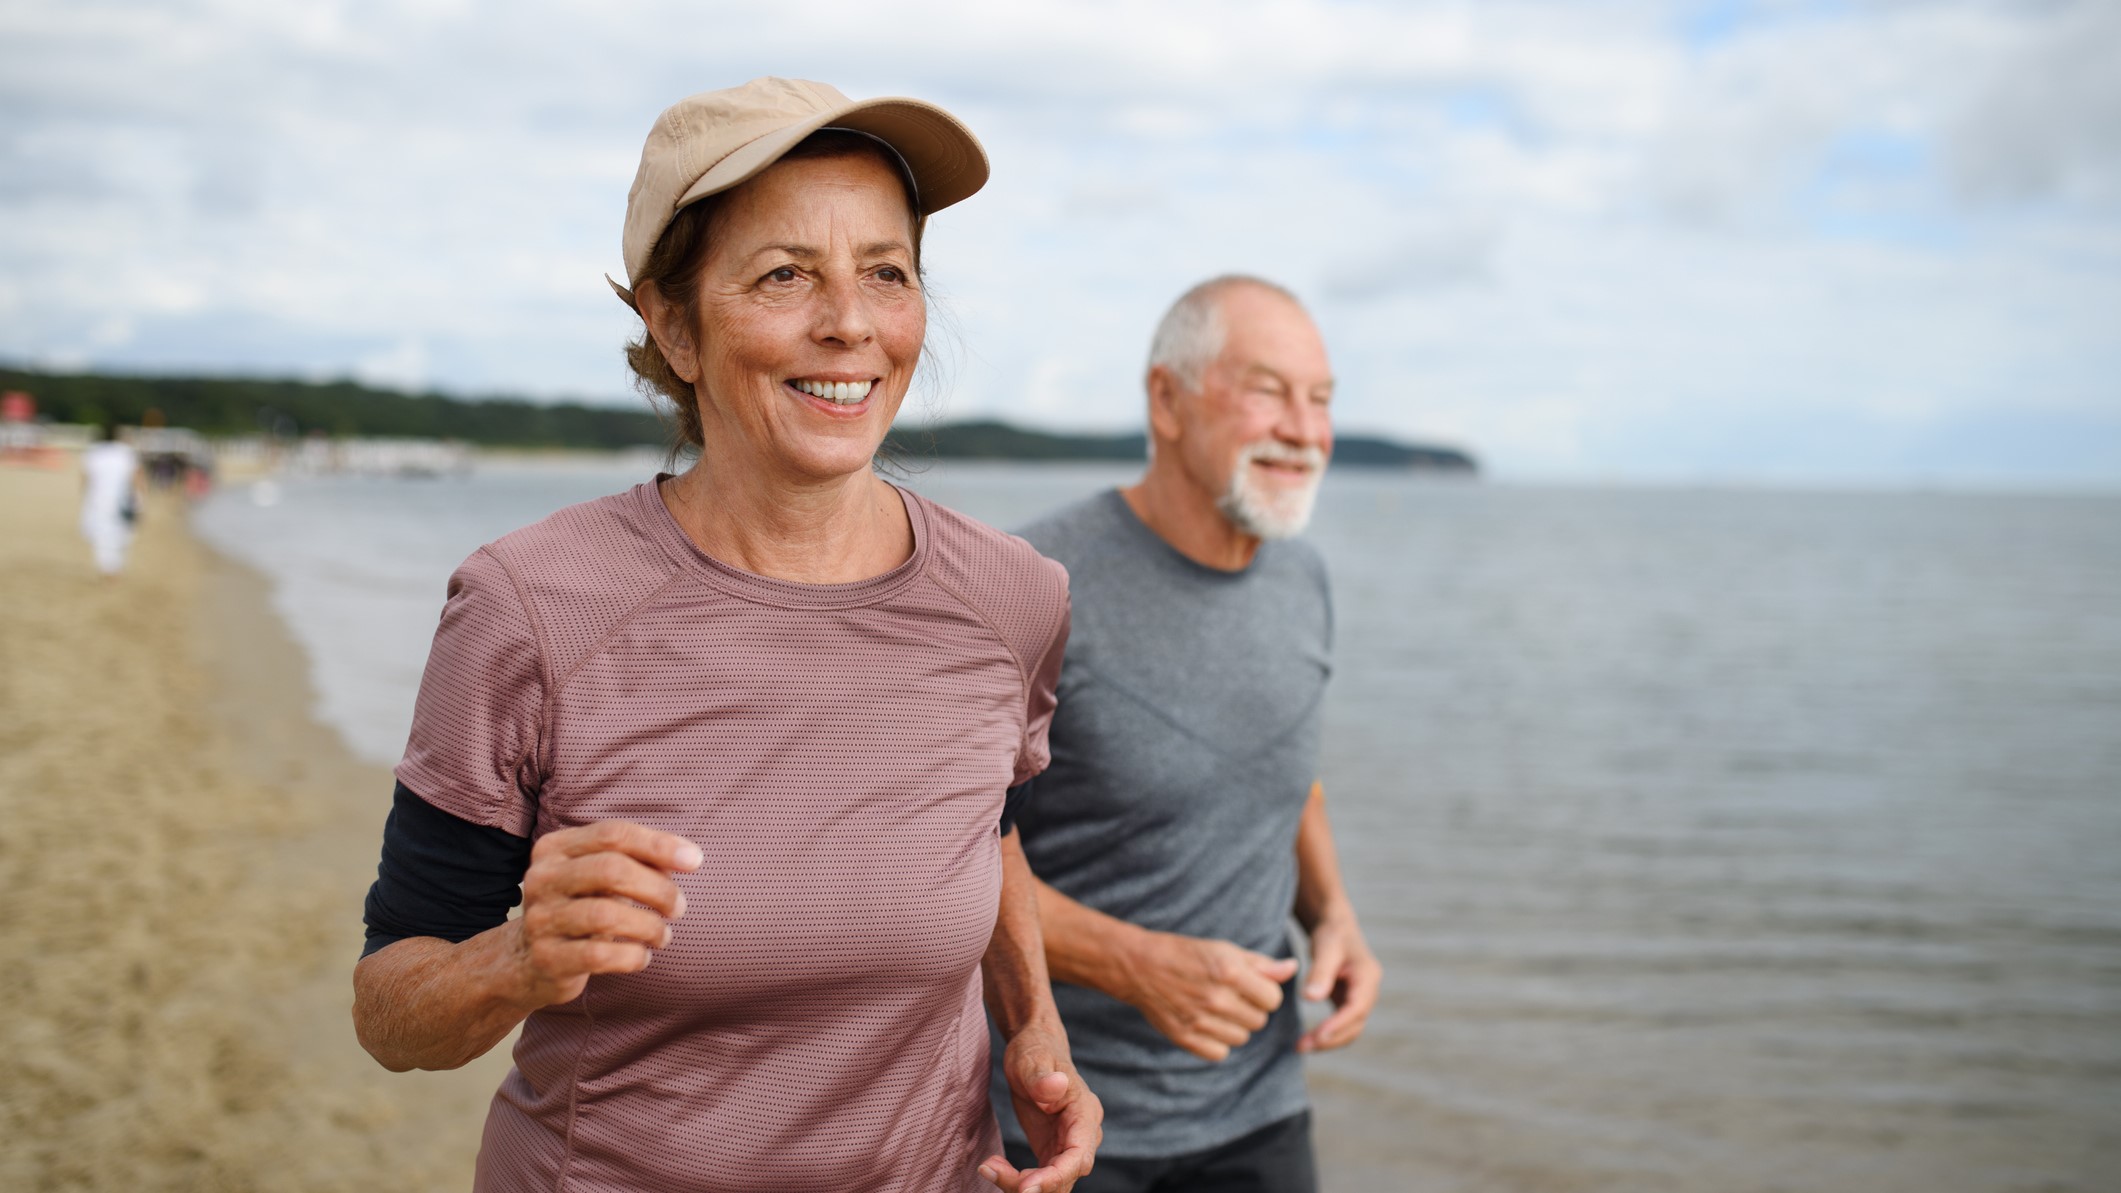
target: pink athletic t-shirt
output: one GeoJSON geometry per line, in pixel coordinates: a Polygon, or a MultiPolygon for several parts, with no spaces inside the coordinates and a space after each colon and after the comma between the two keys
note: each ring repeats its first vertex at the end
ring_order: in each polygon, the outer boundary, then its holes
{"type": "Polygon", "coordinates": [[[988,1050],[979,966],[996,918],[1000,885],[998,822],[1005,789],[1042,770],[1068,621],[1066,572],[1021,541],[905,492],[916,548],[902,566],[860,583],[806,586],[745,573],[702,554],[668,514],[653,483],[570,508],[478,550],[453,575],[397,778],[430,803],[461,818],[526,836],[616,818],[683,835],[703,848],[703,867],[678,879],[689,908],[643,973],[593,976],[579,998],[530,1015],[490,1111],[478,1164],[478,1190],[946,1190],[983,1188],[975,1166],[1000,1146],[987,1095],[988,1050]]]}

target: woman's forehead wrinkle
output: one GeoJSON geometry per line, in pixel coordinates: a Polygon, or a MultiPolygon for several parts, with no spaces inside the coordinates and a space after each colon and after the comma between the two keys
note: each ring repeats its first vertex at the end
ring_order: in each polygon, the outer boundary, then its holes
{"type": "Polygon", "coordinates": [[[891,234],[873,218],[876,213],[861,203],[844,206],[834,205],[825,211],[821,231],[824,248],[811,250],[819,256],[848,255],[867,257],[894,251],[906,251],[904,239],[891,234]]]}
{"type": "MultiPolygon", "coordinates": [[[[758,239],[767,242],[754,251],[787,251],[792,255],[823,256],[839,248],[875,245],[886,224],[902,251],[907,241],[901,229],[911,229],[912,219],[896,181],[886,178],[833,176],[804,162],[778,166],[752,182],[718,215],[725,235],[733,233],[740,240],[758,239]],[[804,176],[799,184],[783,173],[792,165],[804,176]]],[[[814,165],[828,169],[835,164],[828,160],[814,165]]]]}

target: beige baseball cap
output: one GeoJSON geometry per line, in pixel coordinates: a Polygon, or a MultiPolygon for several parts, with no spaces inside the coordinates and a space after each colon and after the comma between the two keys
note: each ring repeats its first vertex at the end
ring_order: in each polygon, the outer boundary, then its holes
{"type": "MultiPolygon", "coordinates": [[[[623,239],[624,261],[630,283],[637,283],[655,244],[680,209],[698,200],[735,187],[762,172],[811,133],[827,126],[854,130],[880,139],[901,156],[912,176],[919,202],[918,219],[968,197],[984,186],[990,171],[982,145],[962,123],[938,106],[908,98],[891,97],[854,101],[828,84],[764,76],[737,87],[691,95],[662,112],[649,133],[629,196],[623,239]]],[[[631,290],[612,281],[613,289],[632,306],[631,290]]]]}

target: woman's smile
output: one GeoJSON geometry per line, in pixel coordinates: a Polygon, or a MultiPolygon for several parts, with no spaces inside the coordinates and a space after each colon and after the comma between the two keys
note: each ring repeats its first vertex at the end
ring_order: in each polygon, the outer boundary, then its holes
{"type": "Polygon", "coordinates": [[[812,408],[836,417],[858,417],[867,412],[870,396],[880,377],[852,377],[846,374],[828,373],[789,379],[783,382],[784,388],[795,391],[796,395],[812,408]]]}

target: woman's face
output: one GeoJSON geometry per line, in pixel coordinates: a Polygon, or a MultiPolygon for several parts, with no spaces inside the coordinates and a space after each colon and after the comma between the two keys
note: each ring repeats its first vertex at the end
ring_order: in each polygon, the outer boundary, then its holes
{"type": "Polygon", "coordinates": [[[740,450],[748,466],[768,469],[798,483],[844,476],[867,468],[909,387],[925,334],[925,302],[914,267],[914,221],[895,171],[869,155],[782,161],[724,197],[708,226],[709,251],[695,296],[698,324],[691,360],[709,454],[740,450]]]}

